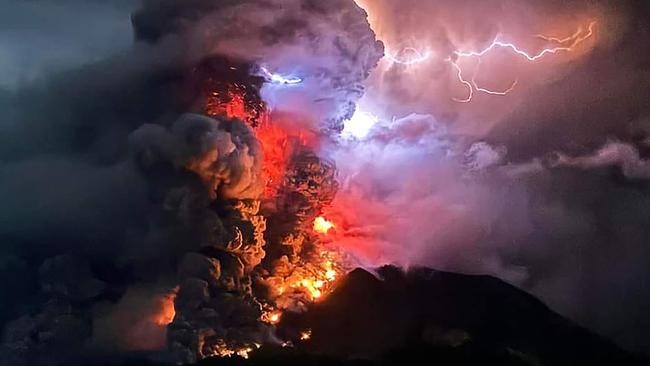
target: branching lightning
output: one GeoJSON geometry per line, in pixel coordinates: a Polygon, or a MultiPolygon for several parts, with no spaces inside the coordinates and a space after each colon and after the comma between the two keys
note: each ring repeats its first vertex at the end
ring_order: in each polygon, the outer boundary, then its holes
{"type": "MultiPolygon", "coordinates": [[[[567,37],[561,39],[556,37],[551,37],[540,34],[535,35],[536,38],[539,38],[545,40],[549,42],[554,42],[560,44],[564,44],[570,41],[572,41],[579,38],[581,34],[582,34],[584,30],[582,26],[577,29],[577,30],[574,34],[567,37]]],[[[594,20],[589,26],[589,32],[593,32],[593,28],[592,28],[596,23],[594,20]]]]}
{"type": "Polygon", "coordinates": [[[497,95],[502,96],[506,95],[510,92],[517,86],[518,80],[513,81],[513,83],[506,89],[502,91],[496,91],[484,88],[479,86],[476,81],[476,77],[478,73],[481,60],[479,57],[478,62],[473,74],[471,80],[464,79],[462,73],[462,69],[457,63],[452,61],[450,57],[446,60],[451,63],[452,67],[456,70],[458,79],[460,83],[466,86],[468,90],[468,96],[464,99],[452,98],[454,101],[462,103],[467,103],[471,101],[475,92],[481,92],[492,95],[497,95]]]}
{"type": "Polygon", "coordinates": [[[446,60],[452,64],[456,71],[459,82],[468,87],[468,96],[464,99],[453,98],[454,101],[466,103],[471,101],[475,92],[481,92],[492,95],[506,95],[515,88],[518,82],[516,79],[510,87],[503,91],[496,91],[481,87],[476,82],[476,77],[481,60],[481,57],[498,48],[503,48],[511,50],[513,54],[521,57],[530,62],[535,62],[547,55],[554,54],[561,52],[571,52],[580,44],[584,41],[593,36],[596,21],[592,21],[589,25],[586,32],[581,26],[573,35],[563,38],[551,37],[543,35],[537,35],[535,36],[548,42],[557,43],[558,46],[550,48],[544,48],[536,54],[531,54],[521,49],[513,43],[504,42],[499,40],[500,35],[497,35],[490,45],[480,51],[455,51],[456,61],[450,57],[446,60]],[[473,57],[477,58],[477,65],[471,80],[464,79],[462,69],[457,60],[464,58],[471,58],[473,57]]]}
{"type": "Polygon", "coordinates": [[[480,51],[456,51],[453,53],[460,58],[465,57],[480,57],[497,48],[509,48],[517,55],[524,57],[529,61],[536,61],[548,54],[555,54],[559,52],[565,51],[567,52],[572,51],[581,43],[592,36],[594,32],[595,21],[592,21],[589,25],[588,30],[585,34],[581,28],[573,35],[563,39],[538,35],[536,37],[546,40],[550,42],[560,43],[563,45],[553,48],[546,48],[540,51],[539,53],[532,55],[519,48],[514,44],[500,41],[498,35],[488,47],[480,51]],[[572,43],[567,46],[563,44],[570,42],[572,43]]]}
{"type": "MultiPolygon", "coordinates": [[[[563,52],[571,52],[580,44],[594,35],[594,29],[597,23],[596,21],[591,21],[586,29],[582,27],[578,28],[576,32],[569,36],[562,38],[538,34],[534,36],[556,46],[545,48],[534,54],[528,52],[522,49],[514,43],[501,41],[501,35],[497,35],[491,43],[483,49],[478,51],[455,50],[452,55],[444,60],[450,63],[459,82],[467,88],[468,94],[465,99],[451,98],[456,102],[469,103],[477,92],[493,95],[504,96],[511,92],[518,84],[518,80],[514,80],[509,87],[504,90],[493,90],[480,86],[476,81],[482,58],[490,53],[499,49],[509,50],[515,56],[520,57],[529,62],[535,62],[547,56],[563,52]],[[475,57],[477,63],[471,78],[467,79],[464,75],[464,71],[459,61],[475,57]]],[[[385,56],[391,63],[409,66],[429,61],[432,55],[431,51],[421,51],[412,47],[408,47],[401,50],[397,55],[386,52],[385,56]]]]}

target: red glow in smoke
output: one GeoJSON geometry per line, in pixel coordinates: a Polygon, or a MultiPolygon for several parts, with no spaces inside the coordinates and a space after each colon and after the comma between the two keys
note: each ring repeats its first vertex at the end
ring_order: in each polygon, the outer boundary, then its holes
{"type": "Polygon", "coordinates": [[[214,98],[208,98],[206,108],[206,114],[213,116],[224,115],[230,118],[236,118],[246,122],[255,113],[255,111],[251,111],[247,108],[244,96],[243,91],[233,86],[227,93],[227,97],[225,102],[218,98],[218,95],[214,95],[214,98]]]}
{"type": "Polygon", "coordinates": [[[174,303],[176,297],[177,287],[170,292],[165,294],[139,289],[130,289],[109,313],[100,316],[95,320],[93,333],[98,342],[109,342],[116,345],[121,349],[132,351],[146,351],[163,349],[167,343],[167,326],[173,321],[176,314],[174,303]]]}
{"type": "Polygon", "coordinates": [[[317,137],[313,132],[300,128],[290,128],[291,124],[284,123],[282,116],[274,115],[265,119],[258,127],[254,129],[256,136],[260,143],[264,154],[264,164],[262,170],[265,187],[264,197],[271,198],[275,197],[283,181],[289,160],[298,146],[308,146],[312,147],[316,145],[317,137]]]}
{"type": "Polygon", "coordinates": [[[234,85],[229,88],[228,97],[225,102],[215,99],[209,100],[207,107],[207,114],[213,116],[224,115],[230,118],[236,118],[246,122],[255,121],[255,125],[251,125],[264,153],[262,174],[265,183],[264,198],[272,198],[276,196],[284,178],[288,162],[295,150],[299,146],[316,147],[318,138],[315,133],[304,128],[296,127],[290,117],[276,113],[272,114],[263,106],[257,106],[253,111],[247,103],[244,96],[245,90],[234,85]]]}
{"type": "Polygon", "coordinates": [[[146,317],[124,322],[131,327],[128,332],[122,335],[126,343],[126,348],[133,350],[153,350],[163,348],[166,344],[167,325],[173,321],[176,314],[174,303],[176,296],[176,288],[174,292],[152,299],[151,307],[153,311],[146,317]]]}
{"type": "Polygon", "coordinates": [[[327,218],[337,230],[328,230],[328,234],[320,238],[327,246],[344,252],[356,261],[355,265],[379,265],[401,260],[401,254],[398,247],[394,252],[390,250],[391,245],[381,241],[382,233],[385,229],[383,224],[393,219],[382,203],[365,199],[361,193],[347,190],[338,193],[334,201],[328,206],[323,209],[323,216],[327,218]]]}

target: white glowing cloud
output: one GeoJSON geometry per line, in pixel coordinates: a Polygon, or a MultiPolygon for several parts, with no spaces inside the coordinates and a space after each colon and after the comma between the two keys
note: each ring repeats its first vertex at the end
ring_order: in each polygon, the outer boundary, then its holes
{"type": "Polygon", "coordinates": [[[358,139],[362,139],[367,136],[371,129],[375,125],[379,122],[379,118],[373,114],[368,112],[362,111],[358,107],[353,116],[349,120],[345,121],[344,126],[342,133],[344,137],[353,137],[358,139]]]}
{"type": "Polygon", "coordinates": [[[428,50],[421,51],[415,48],[411,47],[407,47],[402,50],[396,54],[393,54],[388,50],[385,51],[385,58],[389,60],[390,62],[407,66],[414,65],[424,62],[430,59],[432,55],[432,51],[428,50]]]}

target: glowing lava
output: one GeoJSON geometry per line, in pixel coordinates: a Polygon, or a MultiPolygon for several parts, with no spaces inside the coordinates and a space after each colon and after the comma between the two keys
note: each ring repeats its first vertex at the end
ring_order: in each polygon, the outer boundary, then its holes
{"type": "MultiPolygon", "coordinates": [[[[272,236],[267,245],[282,249],[283,253],[268,262],[269,272],[255,279],[269,288],[269,294],[264,298],[257,298],[261,307],[260,321],[270,325],[278,325],[286,311],[304,311],[309,304],[323,299],[330,293],[339,277],[350,269],[342,255],[325,247],[322,242],[331,238],[335,224],[322,216],[312,222],[306,221],[281,236],[272,236]]],[[[297,160],[305,149],[312,150],[317,146],[319,137],[316,132],[296,127],[291,115],[268,111],[265,104],[246,103],[246,92],[251,90],[233,84],[226,87],[228,94],[215,95],[208,114],[216,116],[223,115],[247,121],[260,144],[264,155],[262,177],[265,183],[264,199],[266,212],[273,216],[290,188],[295,184],[293,172],[314,174],[315,179],[324,179],[328,177],[319,167],[327,165],[319,160],[297,160]]],[[[210,350],[209,355],[222,356],[238,355],[245,357],[258,346],[254,344],[233,344],[225,340],[210,350]]],[[[378,119],[370,114],[359,112],[355,115],[353,134],[359,137],[365,136],[378,119]]],[[[260,69],[268,83],[291,84],[291,80],[272,75],[265,67],[260,69]]],[[[316,189],[307,184],[299,189],[312,190],[314,194],[326,195],[329,191],[316,189]]]]}
{"type": "Polygon", "coordinates": [[[280,311],[271,311],[263,313],[261,320],[267,323],[272,324],[276,324],[280,322],[282,314],[280,311]]]}
{"type": "Polygon", "coordinates": [[[220,345],[216,347],[212,351],[208,356],[226,357],[230,357],[237,356],[247,359],[249,358],[251,353],[257,349],[258,349],[262,346],[259,344],[255,344],[252,346],[248,346],[236,348],[231,348],[226,345],[220,345]]]}
{"type": "Polygon", "coordinates": [[[327,234],[331,229],[335,228],[335,225],[331,222],[327,220],[324,217],[320,216],[314,220],[313,227],[316,232],[323,234],[327,234]]]}

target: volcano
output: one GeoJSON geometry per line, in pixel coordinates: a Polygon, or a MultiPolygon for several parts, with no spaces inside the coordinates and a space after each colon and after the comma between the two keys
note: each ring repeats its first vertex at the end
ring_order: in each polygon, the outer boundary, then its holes
{"type": "MultiPolygon", "coordinates": [[[[451,365],[646,365],[650,360],[639,355],[625,351],[607,339],[583,328],[554,312],[534,297],[494,277],[457,274],[423,268],[403,269],[387,266],[371,272],[361,269],[351,271],[325,300],[311,306],[308,311],[300,314],[287,314],[277,326],[279,336],[296,339],[295,343],[263,347],[246,359],[236,356],[229,358],[207,358],[199,362],[200,366],[297,365],[368,365],[432,364],[451,365]]],[[[98,361],[104,365],[152,365],[163,366],[168,364],[132,355],[110,359],[80,359],[75,365],[98,361]]]]}
{"type": "Polygon", "coordinates": [[[503,365],[581,365],[644,364],[647,360],[624,351],[608,340],[574,324],[551,310],[536,298],[494,277],[465,275],[422,268],[405,270],[389,266],[370,272],[360,269],[354,270],[324,302],[316,304],[306,313],[286,320],[292,327],[311,330],[311,337],[296,347],[297,352],[324,355],[340,359],[370,359],[379,364],[397,364],[401,362],[420,364],[464,365],[498,364],[503,365]]]}

